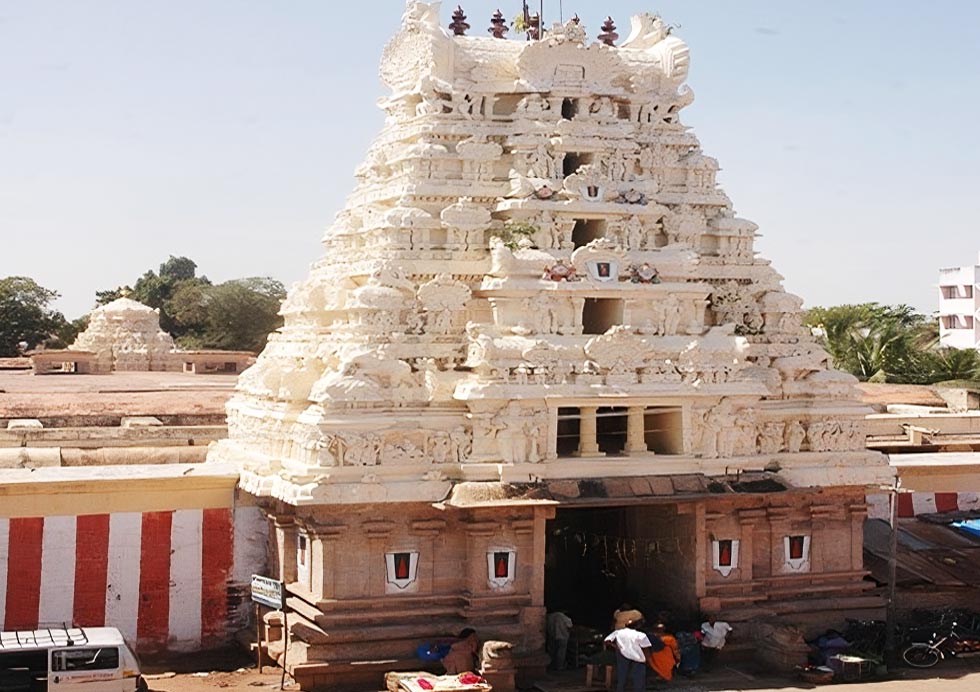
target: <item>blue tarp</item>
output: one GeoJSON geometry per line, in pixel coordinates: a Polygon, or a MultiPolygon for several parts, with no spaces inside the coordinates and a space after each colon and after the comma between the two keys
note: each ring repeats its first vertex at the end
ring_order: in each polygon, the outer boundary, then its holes
{"type": "Polygon", "coordinates": [[[977,537],[980,537],[980,519],[974,519],[972,520],[967,520],[953,523],[952,525],[956,528],[967,532],[977,537]]]}

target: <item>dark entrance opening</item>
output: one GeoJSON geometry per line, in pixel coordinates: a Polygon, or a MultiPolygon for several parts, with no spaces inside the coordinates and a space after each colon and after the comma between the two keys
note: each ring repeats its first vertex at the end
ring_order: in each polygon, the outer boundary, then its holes
{"type": "Polygon", "coordinates": [[[586,245],[594,240],[605,237],[606,225],[605,221],[592,219],[593,220],[577,219],[573,231],[572,238],[574,246],[577,249],[586,245]]]}
{"type": "Polygon", "coordinates": [[[569,120],[573,120],[578,111],[578,100],[570,98],[564,98],[562,104],[562,118],[569,120]]]}
{"type": "Polygon", "coordinates": [[[580,412],[578,408],[563,407],[558,409],[557,453],[558,457],[572,457],[579,450],[580,442],[580,412]]]}
{"type": "Polygon", "coordinates": [[[668,619],[668,627],[687,626],[688,620],[697,617],[696,574],[697,557],[695,516],[692,505],[664,504],[622,507],[558,508],[555,518],[547,523],[545,598],[548,610],[565,609],[576,624],[608,632],[614,611],[625,602],[639,609],[653,625],[660,618],[668,619]]]}
{"type": "Polygon", "coordinates": [[[597,410],[597,442],[600,450],[607,456],[621,456],[623,451],[626,447],[628,417],[626,408],[618,407],[604,407],[597,410]]]}
{"type": "Polygon", "coordinates": [[[623,300],[609,299],[587,298],[584,303],[582,323],[583,327],[583,333],[589,335],[599,335],[604,334],[612,327],[623,323],[623,300]]]}

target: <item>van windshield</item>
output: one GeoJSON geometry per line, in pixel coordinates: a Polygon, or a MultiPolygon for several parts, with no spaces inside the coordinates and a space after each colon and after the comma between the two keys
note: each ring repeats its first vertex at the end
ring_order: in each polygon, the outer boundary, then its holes
{"type": "Polygon", "coordinates": [[[119,667],[119,651],[117,647],[104,647],[100,648],[76,648],[53,651],[52,656],[52,671],[59,672],[86,670],[98,670],[115,669],[119,667]]]}

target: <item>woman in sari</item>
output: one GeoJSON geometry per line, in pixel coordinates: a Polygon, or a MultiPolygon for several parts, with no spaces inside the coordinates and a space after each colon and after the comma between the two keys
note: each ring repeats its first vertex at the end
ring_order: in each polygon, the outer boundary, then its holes
{"type": "Polygon", "coordinates": [[[666,681],[671,681],[673,677],[675,668],[680,660],[680,653],[677,641],[673,635],[667,633],[664,624],[658,624],[652,633],[662,641],[663,647],[655,651],[651,651],[648,657],[648,663],[655,673],[666,681]]]}

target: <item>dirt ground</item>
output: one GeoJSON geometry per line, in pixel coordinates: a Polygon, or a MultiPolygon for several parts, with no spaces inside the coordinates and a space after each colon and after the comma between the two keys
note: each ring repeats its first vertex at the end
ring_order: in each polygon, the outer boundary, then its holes
{"type": "MultiPolygon", "coordinates": [[[[281,669],[267,665],[261,675],[256,671],[255,662],[236,652],[220,652],[155,663],[144,667],[149,687],[155,692],[215,692],[219,689],[250,690],[279,690],[281,669]]],[[[840,692],[977,692],[980,688],[980,658],[967,661],[943,661],[936,668],[924,671],[898,667],[887,679],[860,683],[836,683],[827,688],[840,692]]],[[[748,664],[742,666],[722,666],[695,679],[678,678],[670,683],[648,681],[648,690],[682,692],[739,692],[743,691],[768,692],[815,689],[814,685],[789,677],[777,677],[761,674],[748,664]]],[[[537,685],[538,692],[588,692],[589,688],[584,687],[584,669],[551,674],[537,685]]],[[[299,689],[286,677],[286,689],[295,691],[299,689]]],[[[600,688],[591,688],[596,692],[601,692],[600,688]]],[[[363,692],[378,692],[367,689],[363,692]]]]}
{"type": "Polygon", "coordinates": [[[183,415],[224,417],[224,405],[233,392],[237,378],[229,375],[186,375],[182,373],[115,373],[111,375],[53,375],[37,376],[25,371],[0,371],[0,418],[57,418],[148,415],[170,416],[183,415]]]}

